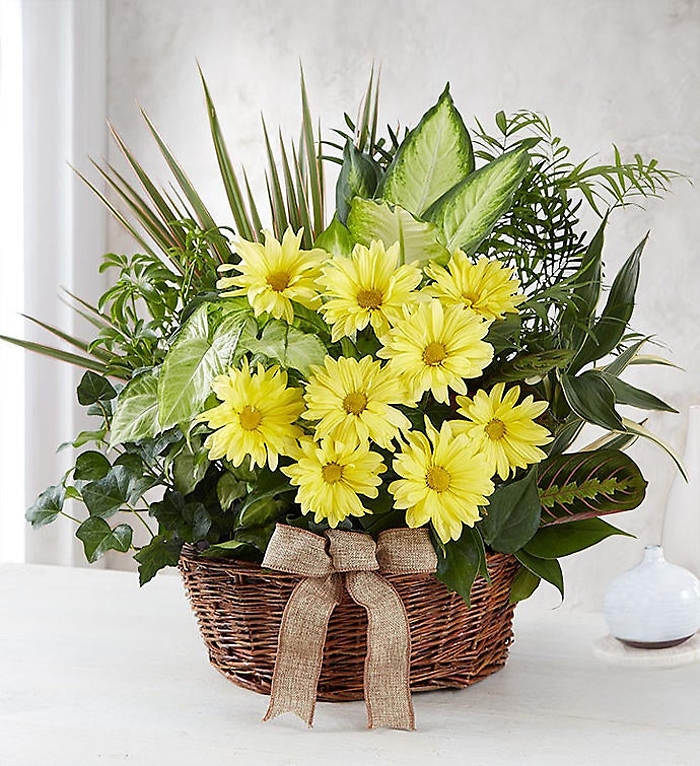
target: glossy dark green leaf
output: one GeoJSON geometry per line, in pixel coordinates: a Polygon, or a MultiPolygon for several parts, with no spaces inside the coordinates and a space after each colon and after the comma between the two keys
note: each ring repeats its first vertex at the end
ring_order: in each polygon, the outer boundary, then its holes
{"type": "Polygon", "coordinates": [[[515,553],[516,558],[533,574],[555,586],[561,594],[562,600],[564,597],[564,591],[563,574],[559,562],[555,559],[542,559],[531,555],[524,550],[521,550],[515,553]]]}
{"type": "Polygon", "coordinates": [[[483,517],[479,525],[485,540],[494,550],[505,553],[514,553],[530,540],[539,527],[541,507],[537,486],[536,470],[532,469],[524,478],[500,487],[490,496],[488,506],[483,512],[483,517]]]}
{"type": "Polygon", "coordinates": [[[533,594],[541,582],[541,578],[530,571],[530,570],[523,566],[518,570],[512,586],[508,603],[515,604],[528,598],[533,594]]]}
{"type": "Polygon", "coordinates": [[[89,563],[93,563],[109,550],[124,552],[128,551],[131,544],[133,532],[132,528],[126,524],[121,524],[112,529],[104,519],[98,516],[91,516],[80,525],[76,532],[76,536],[83,544],[85,556],[89,563]]]}
{"type": "Polygon", "coordinates": [[[227,472],[222,475],[217,484],[217,497],[223,511],[229,510],[235,501],[244,496],[248,492],[246,483],[237,479],[231,473],[227,472]]]}
{"type": "Polygon", "coordinates": [[[134,471],[133,466],[121,464],[117,462],[103,478],[89,483],[82,490],[83,500],[91,515],[100,516],[104,518],[113,515],[125,504],[135,504],[147,489],[153,486],[154,480],[150,477],[143,475],[142,471],[134,471]]]}
{"type": "Polygon", "coordinates": [[[590,452],[576,452],[549,457],[540,464],[538,470],[538,485],[542,507],[542,525],[554,524],[619,512],[636,508],[644,498],[647,484],[633,460],[623,452],[609,449],[601,449],[590,452]]]}
{"type": "Polygon", "coordinates": [[[92,371],[92,369],[85,372],[77,389],[77,397],[80,404],[86,406],[102,400],[109,400],[115,398],[118,394],[107,378],[92,371]]]}
{"type": "Polygon", "coordinates": [[[576,415],[570,415],[563,424],[560,425],[555,432],[554,439],[549,446],[548,454],[553,456],[558,455],[565,451],[574,441],[581,431],[585,423],[583,419],[576,415]]]}
{"type": "Polygon", "coordinates": [[[593,325],[571,363],[569,370],[573,374],[590,362],[603,358],[615,348],[623,337],[632,314],[639,275],[639,263],[642,252],[647,241],[648,234],[629,257],[614,280],[604,309],[600,317],[593,325]]]}
{"type": "Polygon", "coordinates": [[[62,509],[65,499],[65,490],[63,486],[59,485],[49,487],[40,494],[34,504],[25,512],[25,518],[32,526],[37,527],[53,522],[62,509]]]}
{"type": "Polygon", "coordinates": [[[662,411],[677,413],[678,411],[654,395],[648,392],[631,385],[615,376],[604,371],[589,371],[600,376],[610,387],[613,391],[615,397],[615,401],[619,404],[632,406],[640,409],[662,411]]]}
{"type": "Polygon", "coordinates": [[[138,569],[140,585],[142,586],[151,579],[160,570],[169,566],[177,566],[183,541],[173,536],[158,535],[147,545],[143,547],[133,556],[140,565],[138,569]]]}
{"type": "Polygon", "coordinates": [[[476,529],[465,526],[459,540],[449,542],[437,548],[438,562],[436,577],[447,586],[449,590],[457,592],[469,606],[470,596],[473,583],[478,574],[486,569],[486,560],[484,544],[480,534],[476,529]]]}
{"type": "Polygon", "coordinates": [[[613,535],[632,536],[599,518],[587,518],[566,523],[547,526],[541,528],[525,547],[526,552],[539,558],[551,559],[564,557],[580,551],[592,546],[613,535]]]}
{"type": "Polygon", "coordinates": [[[77,457],[74,472],[74,480],[91,481],[102,479],[109,471],[111,467],[110,463],[103,453],[96,451],[88,451],[81,454],[77,457]]]}
{"type": "Polygon", "coordinates": [[[162,500],[151,504],[150,513],[159,521],[159,532],[176,533],[180,539],[186,542],[197,542],[205,538],[211,527],[211,517],[206,508],[201,502],[188,502],[181,493],[167,491],[162,500]]]}
{"type": "Polygon", "coordinates": [[[578,376],[561,375],[562,388],[567,401],[573,411],[586,421],[612,431],[625,431],[622,421],[615,409],[615,396],[611,387],[596,371],[590,370],[578,376]]]}
{"type": "Polygon", "coordinates": [[[336,186],[336,198],[337,218],[341,224],[345,224],[348,216],[353,198],[357,196],[371,199],[376,188],[379,175],[381,171],[374,161],[367,155],[359,151],[355,146],[352,141],[348,140],[343,151],[343,162],[336,186]]]}

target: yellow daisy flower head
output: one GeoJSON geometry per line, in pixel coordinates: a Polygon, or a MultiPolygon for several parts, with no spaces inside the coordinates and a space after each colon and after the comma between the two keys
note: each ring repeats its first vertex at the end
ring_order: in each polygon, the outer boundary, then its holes
{"type": "Polygon", "coordinates": [[[209,427],[216,430],[206,438],[205,444],[211,460],[225,458],[238,467],[246,456],[250,456],[251,467],[268,465],[273,471],[277,468],[278,456],[288,454],[296,445],[296,439],[303,434],[302,428],[294,424],[305,408],[300,388],[287,387],[287,373],[275,367],[266,371],[259,363],[256,371],[251,372],[245,359],[240,369],[231,368],[228,373],[216,377],[212,384],[212,389],[222,403],[199,416],[199,421],[208,423],[209,427]]]}
{"type": "Polygon", "coordinates": [[[306,387],[305,397],[307,408],[303,418],[319,421],[314,430],[318,438],[329,437],[351,447],[365,442],[369,439],[390,450],[392,441],[401,431],[410,429],[410,421],[391,404],[409,404],[405,387],[401,380],[381,366],[381,362],[368,357],[358,359],[341,357],[336,360],[327,355],[323,367],[312,367],[312,374],[306,387]]]}
{"type": "Polygon", "coordinates": [[[370,325],[378,336],[385,335],[392,325],[401,320],[404,305],[417,297],[411,294],[419,284],[422,277],[420,268],[414,263],[399,265],[400,249],[397,243],[386,249],[381,241],[372,241],[369,248],[356,244],[350,257],[335,257],[324,266],[319,282],[325,289],[324,296],[328,301],[320,308],[327,323],[332,325],[332,338],[334,342],[343,337],[352,335],[370,325]]]}
{"type": "Polygon", "coordinates": [[[471,309],[488,321],[504,319],[506,313],[517,313],[517,306],[525,300],[525,296],[520,290],[520,281],[514,274],[513,269],[507,267],[497,260],[491,260],[482,255],[475,264],[459,249],[452,256],[445,269],[433,263],[425,270],[435,283],[428,288],[429,294],[436,296],[446,305],[459,305],[471,309]]]}
{"type": "Polygon", "coordinates": [[[331,439],[315,442],[308,438],[302,438],[299,443],[299,451],[297,463],[280,468],[291,479],[291,484],[298,487],[296,498],[304,514],[313,513],[316,522],[326,519],[332,528],[349,516],[362,516],[372,512],[364,507],[358,495],[376,498],[381,481],[380,474],[387,470],[380,455],[371,451],[367,442],[351,449],[331,439]]]}
{"type": "Polygon", "coordinates": [[[480,519],[480,507],[488,504],[487,497],[493,493],[492,472],[485,458],[477,452],[474,445],[466,436],[454,434],[449,421],[444,421],[439,433],[426,417],[426,434],[414,431],[409,434],[407,444],[393,462],[393,469],[401,477],[389,485],[388,490],[394,496],[396,509],[406,509],[406,522],[411,529],[431,523],[442,542],[459,539],[464,525],[471,526],[480,519]]]}
{"type": "Polygon", "coordinates": [[[265,244],[238,239],[235,243],[241,263],[224,265],[219,271],[238,270],[238,276],[219,278],[217,285],[224,297],[245,295],[257,316],[265,312],[278,319],[284,318],[289,324],[293,321],[294,313],[291,301],[295,301],[309,308],[316,309],[321,304],[315,279],[320,275],[320,266],[330,256],[321,249],[300,250],[303,229],[296,234],[288,227],[280,243],[270,231],[264,230],[265,244]]]}
{"type": "Polygon", "coordinates": [[[418,401],[424,392],[430,390],[437,401],[447,403],[449,399],[448,387],[461,394],[467,394],[464,379],[478,377],[493,358],[493,347],[483,340],[489,325],[474,313],[455,306],[444,308],[439,300],[433,299],[405,312],[403,321],[391,330],[384,342],[384,347],[377,352],[378,356],[389,360],[388,368],[392,373],[402,376],[414,401],[418,401]]]}
{"type": "Polygon", "coordinates": [[[482,390],[477,391],[473,398],[457,396],[458,411],[467,421],[452,421],[455,430],[466,435],[476,446],[478,451],[484,454],[493,472],[497,472],[501,480],[506,480],[515,470],[541,461],[547,455],[539,447],[552,441],[552,436],[546,428],[534,422],[547,408],[547,401],[535,401],[530,394],[519,404],[520,388],[517,384],[504,393],[506,384],[498,382],[488,394],[482,390]]]}

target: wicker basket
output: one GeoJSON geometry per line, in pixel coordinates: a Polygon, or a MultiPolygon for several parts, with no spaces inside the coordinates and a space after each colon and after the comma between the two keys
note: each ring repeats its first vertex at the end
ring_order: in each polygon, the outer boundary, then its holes
{"type": "MultiPolygon", "coordinates": [[[[412,691],[425,691],[443,688],[462,688],[478,681],[500,669],[505,663],[512,638],[513,605],[509,604],[509,591],[519,565],[513,557],[501,554],[488,554],[488,565],[492,580],[491,586],[481,577],[473,585],[471,607],[431,575],[385,575],[400,595],[407,610],[412,643],[410,680],[412,691]]],[[[237,685],[269,695],[277,648],[278,632],[283,612],[298,577],[261,569],[259,565],[231,560],[210,560],[197,555],[192,546],[184,546],[179,565],[186,589],[213,666],[237,685]]],[[[343,701],[363,699],[363,674],[366,649],[366,612],[345,594],[331,617],[326,640],[323,667],[318,686],[318,700],[343,701]]]]}

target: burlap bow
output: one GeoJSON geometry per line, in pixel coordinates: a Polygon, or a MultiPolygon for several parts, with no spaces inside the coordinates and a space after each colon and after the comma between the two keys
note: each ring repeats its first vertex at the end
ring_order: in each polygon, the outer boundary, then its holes
{"type": "Polygon", "coordinates": [[[352,599],[366,609],[368,620],[364,683],[369,728],[386,727],[413,730],[415,726],[409,683],[410,661],[410,632],[405,607],[394,587],[378,573],[427,573],[435,571],[438,561],[426,529],[390,529],[380,534],[377,543],[367,534],[340,530],[328,530],[323,537],[297,527],[278,525],[270,541],[263,563],[264,567],[304,577],[293,590],[282,617],[269,707],[264,721],[285,712],[294,712],[310,726],[313,720],[327,628],[333,610],[340,599],[344,585],[352,599]]]}

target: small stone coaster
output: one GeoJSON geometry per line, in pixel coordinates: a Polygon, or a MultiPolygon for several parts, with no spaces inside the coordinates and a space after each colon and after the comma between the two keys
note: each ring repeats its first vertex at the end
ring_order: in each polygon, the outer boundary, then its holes
{"type": "Polygon", "coordinates": [[[593,649],[596,657],[610,664],[626,666],[669,668],[691,664],[700,660],[700,634],[697,634],[678,646],[661,649],[646,649],[627,646],[617,639],[610,635],[605,636],[594,642],[593,649]]]}

